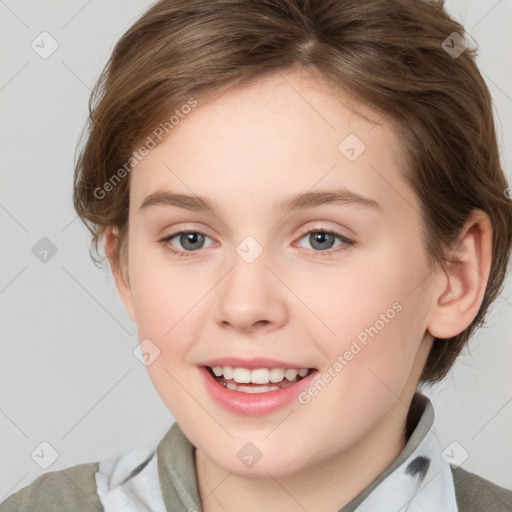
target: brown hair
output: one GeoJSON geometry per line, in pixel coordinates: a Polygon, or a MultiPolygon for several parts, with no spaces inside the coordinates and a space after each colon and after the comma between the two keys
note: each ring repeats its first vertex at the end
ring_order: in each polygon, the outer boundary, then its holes
{"type": "Polygon", "coordinates": [[[81,149],[75,168],[74,208],[92,233],[94,250],[109,225],[118,229],[117,263],[125,257],[129,199],[129,171],[136,163],[133,152],[165,122],[171,133],[170,112],[178,113],[195,98],[207,94],[222,94],[227,88],[291,68],[302,69],[326,80],[334,88],[391,122],[402,145],[408,169],[406,178],[420,200],[425,248],[431,264],[448,262],[447,250],[457,238],[471,210],[480,209],[489,215],[493,228],[492,266],[481,308],[473,321],[462,333],[449,339],[435,339],[420,381],[432,384],[445,376],[475,328],[483,324],[485,313],[500,292],[508,266],[512,239],[512,205],[506,194],[507,183],[500,163],[490,93],[475,63],[476,49],[468,48],[459,56],[451,56],[444,48],[443,41],[449,41],[448,47],[454,47],[454,31],[463,38],[465,29],[445,12],[443,1],[406,0],[162,0],[153,5],[119,40],[90,97],[86,144],[81,149]]]}

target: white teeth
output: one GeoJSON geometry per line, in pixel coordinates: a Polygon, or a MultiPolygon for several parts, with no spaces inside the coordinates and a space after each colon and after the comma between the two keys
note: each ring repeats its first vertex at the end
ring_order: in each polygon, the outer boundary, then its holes
{"type": "Polygon", "coordinates": [[[251,370],[251,382],[257,384],[268,384],[270,379],[269,374],[270,374],[269,370],[265,368],[260,368],[262,369],[255,369],[251,370]]]}
{"type": "Polygon", "coordinates": [[[265,392],[280,390],[281,388],[277,385],[264,385],[252,387],[249,385],[239,384],[241,385],[237,385],[235,390],[239,392],[243,392],[251,394],[256,394],[267,393],[265,392]]]}
{"type": "Polygon", "coordinates": [[[285,376],[287,380],[292,381],[297,377],[298,371],[298,370],[293,369],[289,369],[285,371],[285,376]]]}
{"type": "Polygon", "coordinates": [[[307,368],[297,369],[269,368],[248,369],[239,367],[235,368],[228,366],[223,367],[219,366],[214,366],[210,368],[216,377],[223,377],[227,381],[233,381],[239,384],[256,384],[263,385],[271,383],[280,383],[285,379],[290,382],[296,380],[297,376],[301,378],[307,376],[310,372],[307,368]]]}
{"type": "Polygon", "coordinates": [[[250,383],[251,381],[251,370],[244,368],[235,368],[233,372],[233,380],[237,383],[250,383]]]}
{"type": "Polygon", "coordinates": [[[222,373],[222,374],[226,380],[227,378],[228,380],[233,379],[234,368],[228,366],[226,367],[221,367],[222,373]]]}
{"type": "Polygon", "coordinates": [[[280,382],[284,379],[285,375],[285,371],[283,369],[279,368],[272,368],[269,373],[270,373],[270,381],[276,383],[276,382],[280,382]]]}

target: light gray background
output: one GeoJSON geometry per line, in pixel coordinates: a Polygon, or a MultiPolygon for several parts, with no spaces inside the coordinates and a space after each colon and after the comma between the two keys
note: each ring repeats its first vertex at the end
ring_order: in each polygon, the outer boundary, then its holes
{"type": "MultiPolygon", "coordinates": [[[[71,194],[75,145],[86,118],[88,95],[116,40],[151,3],[145,0],[0,1],[0,59],[1,144],[0,223],[1,242],[0,303],[0,500],[27,485],[44,471],[30,455],[45,440],[59,453],[48,472],[114,455],[141,441],[157,443],[174,420],[154,389],[144,367],[132,353],[137,343],[136,329],[117,296],[110,275],[94,266],[88,255],[89,235],[72,208],[71,194]],[[42,59],[31,47],[31,43],[42,32],[47,30],[60,46],[48,59],[42,59]],[[31,251],[42,237],[48,237],[59,251],[44,264],[31,251]]],[[[469,453],[463,467],[512,490],[512,374],[511,370],[512,291],[510,280],[489,318],[489,326],[480,331],[447,379],[428,394],[435,403],[443,447],[453,444],[455,458],[469,453]]],[[[478,62],[494,98],[503,162],[510,182],[512,127],[512,81],[510,59],[512,52],[512,0],[465,1],[448,1],[449,10],[464,24],[481,49],[478,62]]]]}

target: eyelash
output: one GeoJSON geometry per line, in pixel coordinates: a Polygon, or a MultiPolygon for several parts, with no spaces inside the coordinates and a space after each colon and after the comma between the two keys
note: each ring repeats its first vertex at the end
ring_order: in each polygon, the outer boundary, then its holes
{"type": "Polygon", "coordinates": [[[342,252],[347,250],[351,247],[355,245],[355,241],[335,231],[327,229],[319,228],[318,229],[312,228],[302,230],[298,239],[302,239],[306,235],[312,233],[323,233],[332,235],[335,239],[336,238],[343,243],[336,248],[323,251],[316,251],[312,249],[307,249],[317,255],[321,255],[320,257],[328,256],[334,254],[342,252]]]}
{"type": "MultiPolygon", "coordinates": [[[[324,233],[329,234],[340,240],[343,244],[334,249],[331,249],[323,251],[317,251],[310,249],[312,251],[316,254],[320,254],[320,257],[327,256],[347,250],[357,243],[353,240],[348,238],[335,231],[327,229],[307,229],[302,231],[299,237],[299,241],[306,235],[312,233],[324,233]]],[[[179,257],[194,257],[199,250],[193,251],[179,251],[173,248],[169,243],[172,239],[181,234],[196,233],[207,237],[207,235],[199,231],[191,230],[182,230],[165,237],[158,241],[171,253],[179,257]]]]}

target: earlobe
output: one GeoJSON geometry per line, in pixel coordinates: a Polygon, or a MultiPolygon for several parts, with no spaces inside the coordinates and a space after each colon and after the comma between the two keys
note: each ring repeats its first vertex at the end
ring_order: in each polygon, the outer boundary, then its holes
{"type": "Polygon", "coordinates": [[[440,270],[444,275],[440,276],[438,289],[433,296],[434,304],[427,330],[436,338],[448,338],[458,335],[473,321],[481,306],[490,272],[492,256],[492,228],[488,215],[480,210],[472,211],[461,232],[458,245],[452,248],[450,254],[451,262],[446,262],[445,269],[440,270]]]}
{"type": "Polygon", "coordinates": [[[136,321],[133,305],[131,289],[129,281],[128,270],[118,255],[119,233],[117,228],[109,225],[105,230],[104,239],[105,237],[104,245],[105,253],[109,263],[116,287],[120,297],[124,304],[126,309],[133,321],[136,321]]]}

